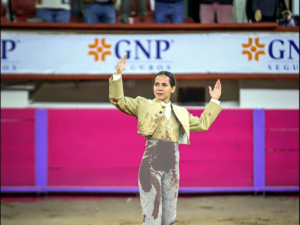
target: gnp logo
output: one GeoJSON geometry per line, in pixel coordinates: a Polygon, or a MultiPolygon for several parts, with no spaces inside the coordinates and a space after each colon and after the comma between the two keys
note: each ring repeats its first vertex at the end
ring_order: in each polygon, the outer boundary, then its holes
{"type": "MultiPolygon", "coordinates": [[[[267,49],[268,53],[268,54],[272,60],[294,60],[298,58],[299,58],[299,47],[294,40],[289,40],[275,39],[270,42],[267,49]]],[[[249,61],[255,60],[256,61],[260,61],[260,56],[262,55],[266,55],[266,44],[264,44],[260,43],[260,39],[258,38],[252,39],[254,38],[249,38],[248,43],[246,44],[242,44],[242,45],[244,49],[242,53],[243,55],[247,55],[249,61]]]]}
{"type": "Polygon", "coordinates": [[[11,40],[7,40],[3,39],[5,40],[1,40],[1,60],[6,60],[10,59],[8,57],[9,53],[13,52],[16,48],[17,46],[17,41],[11,40]]]}
{"type": "MultiPolygon", "coordinates": [[[[268,56],[267,61],[268,60],[266,64],[268,68],[268,71],[280,71],[284,72],[288,71],[293,72],[299,72],[299,42],[294,39],[290,38],[283,39],[271,39],[267,40],[267,43],[262,43],[258,37],[256,39],[250,37],[247,44],[242,44],[243,48],[242,54],[248,56],[248,61],[254,61],[259,62],[263,56],[268,56]]],[[[266,60],[263,61],[266,62],[266,60]]]]}
{"type": "Polygon", "coordinates": [[[12,60],[10,55],[12,53],[15,51],[16,51],[18,43],[20,43],[20,41],[12,40],[8,39],[5,39],[1,40],[1,72],[3,72],[16,71],[18,62],[13,60],[17,60],[15,59],[12,60]]]}
{"type": "Polygon", "coordinates": [[[249,40],[247,44],[242,44],[244,51],[242,53],[243,55],[247,55],[248,57],[248,61],[252,61],[254,58],[256,61],[260,61],[259,60],[260,55],[265,55],[265,44],[260,44],[260,42],[259,38],[255,38],[255,42],[253,39],[254,38],[249,38],[249,40]]]}
{"type": "Polygon", "coordinates": [[[110,50],[112,46],[111,44],[107,44],[105,38],[102,38],[100,42],[98,38],[95,38],[95,39],[94,43],[89,45],[90,50],[88,54],[92,56],[94,56],[94,61],[96,61],[96,62],[100,60],[102,61],[106,61],[106,56],[110,55],[112,54],[110,50]],[[101,45],[98,44],[102,43],[101,44],[101,45]]]}
{"type": "Polygon", "coordinates": [[[106,39],[104,38],[101,39],[95,38],[93,44],[88,44],[89,50],[88,55],[93,56],[95,62],[101,61],[104,62],[106,61],[107,57],[113,54],[119,59],[127,52],[127,59],[133,59],[138,60],[143,57],[150,60],[163,60],[163,53],[169,51],[172,41],[164,40],[146,40],[142,41],[136,40],[120,40],[114,44],[108,43],[106,39]]]}

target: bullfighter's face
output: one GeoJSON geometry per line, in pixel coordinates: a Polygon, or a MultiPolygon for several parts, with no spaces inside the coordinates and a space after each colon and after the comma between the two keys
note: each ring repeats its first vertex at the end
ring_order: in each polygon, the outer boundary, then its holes
{"type": "Polygon", "coordinates": [[[176,86],[172,87],[171,86],[170,81],[168,76],[164,75],[158,75],[155,80],[153,90],[154,90],[154,94],[157,99],[162,101],[166,103],[166,105],[169,101],[171,97],[171,94],[175,92],[176,86]]]}

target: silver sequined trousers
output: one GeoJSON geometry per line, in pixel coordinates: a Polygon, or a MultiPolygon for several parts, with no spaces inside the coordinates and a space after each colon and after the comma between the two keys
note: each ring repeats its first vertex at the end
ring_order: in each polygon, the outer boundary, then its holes
{"type": "Polygon", "coordinates": [[[146,147],[139,170],[139,185],[140,199],[143,215],[143,225],[170,225],[175,223],[176,218],[177,202],[179,187],[179,152],[178,143],[164,141],[150,138],[146,140],[146,147]]]}

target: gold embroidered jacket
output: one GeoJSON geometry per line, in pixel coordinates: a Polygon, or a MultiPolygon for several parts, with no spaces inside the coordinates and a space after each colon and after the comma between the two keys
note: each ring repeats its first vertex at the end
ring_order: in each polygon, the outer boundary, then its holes
{"type": "MultiPolygon", "coordinates": [[[[137,133],[145,137],[151,137],[153,134],[157,126],[165,115],[165,106],[162,105],[161,101],[156,98],[152,100],[139,96],[132,98],[124,96],[123,87],[123,82],[122,77],[117,80],[112,80],[113,76],[109,77],[109,99],[111,103],[115,106],[121,111],[138,119],[138,131],[137,133]]],[[[205,110],[201,115],[201,117],[193,116],[187,109],[183,107],[177,106],[171,103],[171,105],[178,120],[180,121],[181,125],[180,129],[178,130],[179,134],[178,144],[186,144],[190,145],[190,132],[198,132],[207,131],[215,120],[222,110],[221,106],[214,102],[210,101],[210,103],[206,106],[205,110]]]]}

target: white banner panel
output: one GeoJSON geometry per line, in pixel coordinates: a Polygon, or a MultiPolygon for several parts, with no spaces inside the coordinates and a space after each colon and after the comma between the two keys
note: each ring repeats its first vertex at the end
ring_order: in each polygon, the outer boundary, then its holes
{"type": "Polygon", "coordinates": [[[79,34],[30,34],[6,32],[1,32],[1,74],[20,74],[24,73],[37,74],[110,74],[115,70],[118,59],[128,52],[128,64],[125,72],[132,74],[149,74],[164,70],[168,70],[174,73],[273,73],[277,74],[284,73],[299,74],[299,33],[233,33],[183,34],[107,35],[79,34]]]}

